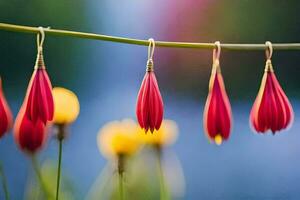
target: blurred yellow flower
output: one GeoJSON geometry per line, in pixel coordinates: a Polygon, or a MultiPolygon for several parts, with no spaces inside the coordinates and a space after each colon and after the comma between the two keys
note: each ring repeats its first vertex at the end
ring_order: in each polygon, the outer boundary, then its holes
{"type": "Polygon", "coordinates": [[[102,154],[107,157],[112,157],[121,155],[125,155],[127,156],[132,154],[136,152],[138,149],[140,145],[140,141],[138,137],[139,132],[139,128],[137,124],[133,120],[129,119],[125,119],[121,121],[113,121],[106,124],[99,131],[97,139],[99,148],[102,154]]]}
{"type": "Polygon", "coordinates": [[[163,120],[162,124],[159,130],[155,130],[153,133],[154,134],[145,134],[144,130],[140,130],[139,138],[141,139],[143,143],[152,145],[161,146],[165,146],[173,144],[176,140],[178,135],[178,127],[175,121],[169,120],[163,120]]]}
{"type": "Polygon", "coordinates": [[[54,101],[54,117],[53,122],[56,124],[69,124],[76,120],[78,116],[80,108],[79,102],[77,96],[71,91],[67,89],[60,87],[56,87],[52,90],[54,101]]]}

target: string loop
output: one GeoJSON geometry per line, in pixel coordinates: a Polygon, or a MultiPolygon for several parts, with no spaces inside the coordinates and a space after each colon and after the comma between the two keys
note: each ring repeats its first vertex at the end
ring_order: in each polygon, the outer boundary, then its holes
{"type": "Polygon", "coordinates": [[[265,43],[267,47],[265,52],[266,56],[266,61],[265,72],[274,72],[273,66],[272,65],[271,58],[273,53],[273,49],[272,44],[270,41],[266,41],[265,43]]]}
{"type": "Polygon", "coordinates": [[[216,72],[220,73],[221,71],[219,61],[220,56],[221,52],[221,46],[220,41],[217,41],[213,44],[215,44],[215,48],[213,50],[213,62],[212,73],[216,73],[216,72]]]}
{"type": "Polygon", "coordinates": [[[266,58],[267,60],[271,60],[272,54],[273,54],[273,50],[272,43],[270,41],[266,41],[265,43],[267,47],[266,52],[266,58]]]}
{"type": "Polygon", "coordinates": [[[220,57],[221,51],[221,45],[220,41],[217,41],[214,43],[216,47],[214,48],[213,53],[213,62],[218,61],[220,57]]]}
{"type": "Polygon", "coordinates": [[[39,28],[38,26],[39,32],[37,35],[37,43],[38,53],[42,51],[43,47],[43,44],[45,39],[45,35],[44,28],[40,26],[39,28]]]}
{"type": "Polygon", "coordinates": [[[153,38],[149,38],[148,41],[149,41],[148,52],[148,58],[146,70],[148,72],[153,71],[153,58],[155,47],[155,42],[153,38]]]}
{"type": "MultiPolygon", "coordinates": [[[[43,27],[38,27],[39,31],[39,33],[37,35],[37,56],[36,60],[35,69],[45,69],[45,66],[43,56],[43,46],[45,38],[45,32],[43,27]]],[[[51,27],[46,28],[48,29],[51,27]]]]}
{"type": "Polygon", "coordinates": [[[148,60],[152,59],[153,61],[153,57],[155,46],[155,42],[153,38],[149,38],[148,41],[149,41],[148,52],[148,60]]]}

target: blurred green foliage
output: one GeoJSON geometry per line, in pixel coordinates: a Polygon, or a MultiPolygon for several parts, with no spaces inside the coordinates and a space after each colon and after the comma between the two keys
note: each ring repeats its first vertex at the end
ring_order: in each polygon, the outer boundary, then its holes
{"type": "MultiPolygon", "coordinates": [[[[43,180],[47,189],[50,193],[52,197],[55,197],[56,193],[56,187],[57,167],[55,162],[49,160],[44,162],[41,168],[41,172],[43,180]]],[[[25,199],[28,200],[38,200],[47,199],[41,187],[39,182],[36,177],[37,176],[32,175],[28,181],[27,186],[25,193],[25,199]]],[[[61,177],[60,198],[60,199],[67,200],[73,200],[78,199],[76,196],[77,193],[73,183],[71,179],[67,176],[66,177],[66,173],[63,173],[61,177]]]]}
{"type": "MultiPolygon", "coordinates": [[[[126,160],[125,164],[124,181],[124,199],[139,200],[147,200],[160,199],[160,174],[158,170],[158,164],[156,151],[152,148],[146,147],[141,150],[138,154],[126,160]]],[[[119,179],[116,167],[116,163],[112,162],[108,162],[106,166],[102,169],[100,174],[87,195],[86,200],[96,200],[100,199],[107,200],[115,200],[120,199],[118,185],[119,179]]],[[[173,197],[170,199],[181,199],[184,194],[184,179],[182,175],[181,166],[179,162],[174,162],[174,156],[168,151],[165,152],[164,162],[162,162],[162,168],[163,170],[166,188],[166,196],[173,197]],[[164,164],[168,162],[168,165],[164,164]]]]}

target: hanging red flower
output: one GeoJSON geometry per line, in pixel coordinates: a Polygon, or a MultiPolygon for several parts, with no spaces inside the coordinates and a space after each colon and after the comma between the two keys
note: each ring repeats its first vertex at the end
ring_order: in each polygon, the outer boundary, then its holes
{"type": "Polygon", "coordinates": [[[155,130],[159,129],[161,125],[163,117],[163,102],[158,85],[153,69],[153,60],[152,60],[155,44],[153,39],[149,39],[148,59],[146,73],[142,82],[141,87],[138,94],[136,108],[136,113],[139,124],[144,129],[146,133],[150,128],[151,134],[155,130]]]}
{"type": "Polygon", "coordinates": [[[269,47],[267,54],[267,59],[264,73],[259,91],[251,111],[250,116],[250,121],[254,129],[259,133],[265,133],[270,129],[274,135],[276,132],[286,128],[292,123],[294,114],[292,107],[288,99],[280,85],[275,75],[271,61],[272,52],[272,48],[271,43],[266,43],[269,47]]]}
{"type": "Polygon", "coordinates": [[[14,134],[16,143],[19,145],[20,149],[28,153],[32,154],[36,152],[41,149],[45,142],[47,138],[46,128],[47,126],[47,122],[52,120],[54,112],[54,105],[52,93],[52,87],[45,66],[43,58],[42,49],[43,42],[45,37],[43,29],[41,28],[40,34],[39,33],[37,38],[38,46],[38,52],[33,74],[30,81],[26,94],[24,101],[18,114],[14,128],[14,134]],[[41,40],[39,39],[40,35],[42,36],[41,40]]]}
{"type": "Polygon", "coordinates": [[[8,105],[4,95],[3,93],[2,82],[1,77],[0,79],[0,138],[12,127],[13,119],[11,111],[8,105]]]}
{"type": "Polygon", "coordinates": [[[218,50],[215,49],[213,53],[213,64],[212,71],[210,79],[209,87],[209,91],[205,106],[204,113],[204,129],[209,139],[219,145],[221,144],[223,140],[227,140],[229,138],[231,129],[232,120],[230,103],[226,92],[222,76],[219,63],[220,49],[220,43],[216,42],[217,47],[218,50]]]}

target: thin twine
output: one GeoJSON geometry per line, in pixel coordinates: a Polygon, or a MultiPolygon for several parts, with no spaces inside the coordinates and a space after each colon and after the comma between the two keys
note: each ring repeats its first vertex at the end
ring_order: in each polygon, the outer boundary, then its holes
{"type": "MultiPolygon", "coordinates": [[[[45,66],[43,56],[43,46],[45,38],[45,32],[43,27],[38,27],[39,31],[39,33],[37,35],[37,56],[36,60],[35,69],[45,69],[45,66]]],[[[46,28],[48,29],[51,27],[46,28]]]]}
{"type": "Polygon", "coordinates": [[[214,48],[213,53],[213,61],[219,60],[221,52],[221,46],[220,41],[216,41],[215,44],[216,47],[214,48]]]}
{"type": "Polygon", "coordinates": [[[146,70],[148,72],[150,72],[154,70],[153,67],[153,58],[155,46],[155,42],[153,38],[149,38],[148,41],[149,41],[148,52],[148,58],[146,70]]]}
{"type": "Polygon", "coordinates": [[[273,47],[271,42],[270,41],[266,41],[265,43],[267,47],[265,52],[266,56],[266,61],[265,72],[272,72],[274,71],[273,68],[271,60],[273,52],[273,47]]]}
{"type": "Polygon", "coordinates": [[[221,52],[221,45],[220,41],[216,41],[215,44],[216,47],[213,50],[213,72],[220,72],[220,67],[219,60],[221,52]]]}
{"type": "Polygon", "coordinates": [[[39,28],[38,26],[39,32],[37,35],[37,47],[38,53],[42,52],[44,40],[45,40],[45,35],[44,28],[40,26],[39,28]]]}
{"type": "Polygon", "coordinates": [[[272,43],[270,41],[266,41],[265,43],[267,47],[266,52],[266,58],[267,60],[271,60],[272,54],[273,54],[273,50],[272,43]]]}

